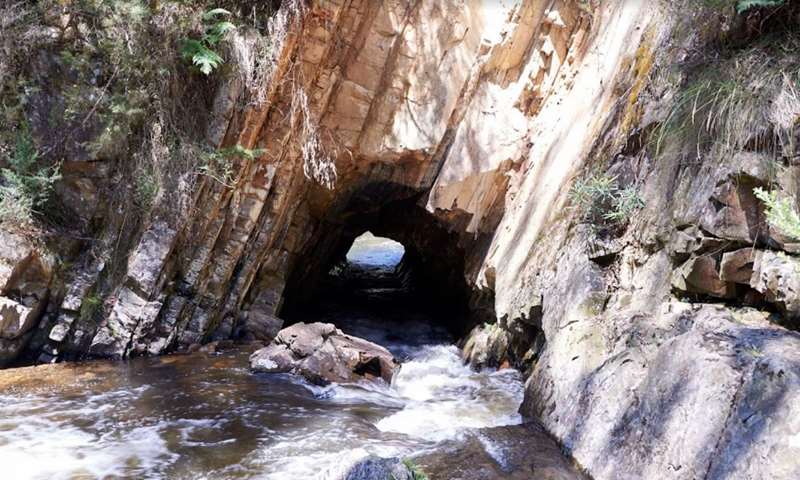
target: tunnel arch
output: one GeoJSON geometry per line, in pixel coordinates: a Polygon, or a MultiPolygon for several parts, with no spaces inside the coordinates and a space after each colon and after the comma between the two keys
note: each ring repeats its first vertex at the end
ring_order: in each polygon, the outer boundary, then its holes
{"type": "Polygon", "coordinates": [[[387,238],[402,244],[405,250],[397,272],[406,289],[404,300],[419,303],[437,313],[436,317],[454,334],[460,337],[467,333],[471,325],[469,302],[470,294],[465,277],[465,255],[457,234],[447,229],[436,216],[420,205],[421,192],[415,192],[401,185],[372,183],[355,190],[347,199],[332,206],[319,220],[313,233],[302,249],[289,273],[284,291],[284,301],[278,315],[289,324],[299,318],[302,311],[332,295],[342,296],[341,285],[331,281],[330,274],[342,262],[356,239],[367,231],[378,237],[387,238]]]}

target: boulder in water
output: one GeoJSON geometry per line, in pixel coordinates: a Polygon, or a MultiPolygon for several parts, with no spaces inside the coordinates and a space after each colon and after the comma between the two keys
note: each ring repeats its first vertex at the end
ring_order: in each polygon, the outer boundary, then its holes
{"type": "Polygon", "coordinates": [[[279,373],[290,373],[301,375],[311,382],[320,385],[325,385],[332,382],[339,383],[353,382],[364,379],[381,379],[390,382],[396,368],[397,364],[390,352],[381,346],[365,340],[345,334],[332,324],[322,323],[298,323],[280,331],[274,340],[268,346],[253,353],[250,358],[251,369],[256,372],[279,373]]]}

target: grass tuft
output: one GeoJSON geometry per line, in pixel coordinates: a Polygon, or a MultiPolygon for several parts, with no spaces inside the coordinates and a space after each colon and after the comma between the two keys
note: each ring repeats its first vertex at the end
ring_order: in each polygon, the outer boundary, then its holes
{"type": "Polygon", "coordinates": [[[792,35],[765,37],[749,48],[730,52],[727,56],[707,65],[694,74],[677,95],[665,121],[661,123],[654,136],[655,156],[676,155],[681,158],[701,158],[709,154],[723,159],[741,150],[755,150],[769,153],[773,158],[794,156],[796,151],[795,138],[800,112],[800,57],[796,53],[800,47],[800,38],[792,35]]]}

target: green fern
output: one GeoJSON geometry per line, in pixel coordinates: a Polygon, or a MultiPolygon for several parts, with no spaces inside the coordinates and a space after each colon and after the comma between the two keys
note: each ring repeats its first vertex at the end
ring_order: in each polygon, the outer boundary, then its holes
{"type": "Polygon", "coordinates": [[[224,61],[222,57],[213,50],[207,46],[202,41],[191,39],[185,39],[181,51],[182,58],[189,61],[199,69],[203,74],[208,75],[220,66],[224,61]]]}
{"type": "Polygon", "coordinates": [[[219,17],[224,16],[231,15],[231,12],[221,8],[215,8],[203,14],[203,20],[206,24],[206,28],[201,39],[184,39],[181,49],[181,55],[184,60],[189,61],[199,69],[203,74],[208,75],[221,66],[224,60],[213,48],[218,45],[226,33],[236,28],[234,24],[228,21],[218,20],[219,17]]]}
{"type": "Polygon", "coordinates": [[[208,44],[212,46],[218,44],[227,32],[232,30],[236,28],[234,24],[230,22],[226,21],[220,21],[208,27],[205,34],[205,39],[208,44]]]}

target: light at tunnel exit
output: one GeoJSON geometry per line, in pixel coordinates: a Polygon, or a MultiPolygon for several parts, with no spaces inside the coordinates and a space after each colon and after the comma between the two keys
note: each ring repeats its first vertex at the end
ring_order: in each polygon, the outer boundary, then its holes
{"type": "Polygon", "coordinates": [[[374,236],[371,232],[368,231],[356,238],[346,255],[346,258],[349,263],[367,267],[373,267],[394,268],[399,264],[405,252],[404,246],[400,243],[388,238],[374,236]]]}

